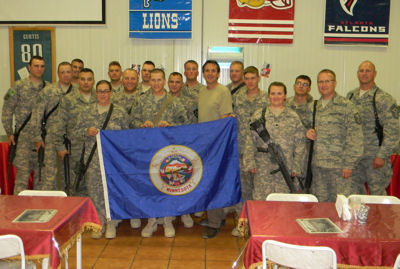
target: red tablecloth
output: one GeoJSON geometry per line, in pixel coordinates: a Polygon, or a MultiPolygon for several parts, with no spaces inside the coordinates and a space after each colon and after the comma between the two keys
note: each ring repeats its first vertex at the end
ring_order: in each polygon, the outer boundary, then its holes
{"type": "MultiPolygon", "coordinates": [[[[7,180],[7,175],[9,155],[9,146],[7,142],[0,142],[0,182],[1,194],[4,194],[9,195],[13,194],[15,177],[16,175],[16,170],[14,166],[13,165],[7,180]]],[[[32,171],[29,181],[28,189],[32,189],[33,187],[33,173],[32,171]]]]}
{"type": "Polygon", "coordinates": [[[370,204],[368,223],[364,225],[352,222],[345,222],[340,220],[337,215],[334,203],[312,203],[288,202],[246,201],[242,210],[239,222],[240,231],[248,225],[250,236],[245,255],[244,262],[246,268],[254,268],[256,264],[260,265],[262,258],[261,246],[263,241],[271,239],[291,244],[325,246],[331,247],[336,252],[338,264],[347,265],[376,267],[381,266],[392,268],[395,260],[400,251],[400,205],[380,205],[370,204]],[[328,218],[345,232],[337,234],[307,234],[295,221],[300,218],[328,218]]]}
{"type": "Polygon", "coordinates": [[[0,234],[15,234],[21,237],[24,244],[26,259],[36,260],[48,257],[51,268],[56,268],[60,263],[60,254],[74,244],[77,236],[81,234],[86,229],[97,230],[101,228],[99,219],[93,204],[89,198],[83,197],[54,197],[14,196],[0,196],[0,234]],[[47,223],[13,223],[12,221],[22,213],[25,209],[57,209],[56,215],[47,223]]]}

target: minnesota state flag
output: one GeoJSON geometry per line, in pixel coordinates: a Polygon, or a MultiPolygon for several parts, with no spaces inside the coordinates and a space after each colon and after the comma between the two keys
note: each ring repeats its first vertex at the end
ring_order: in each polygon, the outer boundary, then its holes
{"type": "Polygon", "coordinates": [[[220,120],[196,124],[162,128],[149,128],[125,130],[102,130],[98,136],[98,150],[104,190],[107,217],[113,219],[147,218],[156,217],[175,216],[217,208],[227,207],[239,202],[241,195],[238,148],[237,141],[237,121],[233,117],[220,120]]]}

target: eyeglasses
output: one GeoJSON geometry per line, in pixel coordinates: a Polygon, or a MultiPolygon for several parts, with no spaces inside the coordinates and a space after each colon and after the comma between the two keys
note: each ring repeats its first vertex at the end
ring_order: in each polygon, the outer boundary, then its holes
{"type": "Polygon", "coordinates": [[[300,86],[305,87],[309,87],[310,84],[308,83],[303,83],[299,81],[295,83],[297,86],[302,87],[300,86]]]}
{"type": "Polygon", "coordinates": [[[317,81],[318,84],[327,84],[335,80],[325,80],[323,81],[317,81]]]}
{"type": "Polygon", "coordinates": [[[101,94],[106,94],[112,92],[109,90],[104,90],[102,91],[96,91],[96,93],[101,94]]]}

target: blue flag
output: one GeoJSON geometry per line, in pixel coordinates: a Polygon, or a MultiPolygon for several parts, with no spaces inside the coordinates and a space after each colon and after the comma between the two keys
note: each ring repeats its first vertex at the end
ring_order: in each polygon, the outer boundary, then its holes
{"type": "Polygon", "coordinates": [[[217,208],[227,207],[239,202],[241,195],[237,138],[237,121],[233,117],[220,120],[197,124],[160,128],[147,128],[127,130],[102,130],[98,138],[98,150],[103,182],[107,217],[113,219],[148,218],[156,217],[175,216],[217,208]]]}

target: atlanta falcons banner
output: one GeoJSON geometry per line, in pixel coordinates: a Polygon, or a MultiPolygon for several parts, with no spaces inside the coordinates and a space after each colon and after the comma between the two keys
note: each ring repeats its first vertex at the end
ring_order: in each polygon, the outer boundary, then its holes
{"type": "Polygon", "coordinates": [[[388,46],[389,34],[389,24],[390,0],[326,0],[325,30],[324,37],[325,44],[363,44],[384,46],[388,46]]]}
{"type": "Polygon", "coordinates": [[[162,128],[147,128],[127,130],[102,130],[97,138],[98,150],[103,183],[107,218],[116,219],[145,218],[171,216],[175,216],[217,208],[222,208],[238,203],[241,199],[237,137],[237,121],[233,117],[210,122],[162,128]]]}
{"type": "Polygon", "coordinates": [[[289,44],[293,43],[294,21],[295,0],[230,0],[229,20],[228,41],[234,43],[283,43],[289,44]]]}

